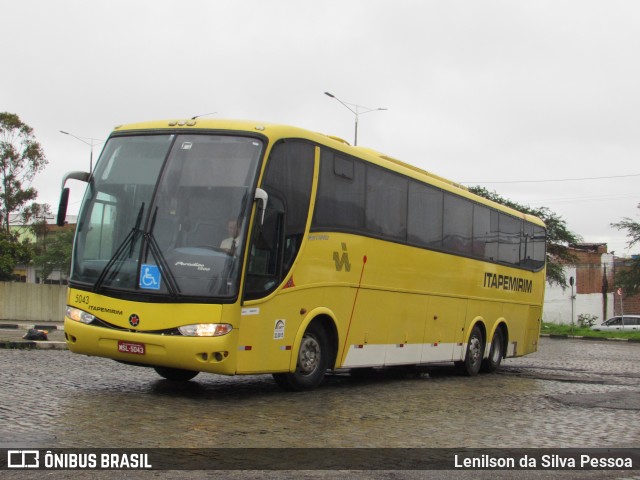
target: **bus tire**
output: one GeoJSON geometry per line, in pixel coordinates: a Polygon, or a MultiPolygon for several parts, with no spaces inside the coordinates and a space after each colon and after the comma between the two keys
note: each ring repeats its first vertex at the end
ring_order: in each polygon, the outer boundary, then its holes
{"type": "Polygon", "coordinates": [[[169,380],[176,381],[188,381],[194,378],[200,372],[181,369],[165,367],[154,367],[155,371],[162,377],[169,380]]]}
{"type": "Polygon", "coordinates": [[[476,376],[480,370],[483,361],[484,345],[484,339],[480,327],[476,325],[472,329],[467,346],[464,362],[462,362],[463,371],[468,376],[476,376]]]}
{"type": "Polygon", "coordinates": [[[497,371],[500,366],[504,353],[504,346],[502,329],[498,328],[495,332],[491,342],[489,357],[483,360],[481,369],[483,372],[490,373],[497,371]]]}
{"type": "Polygon", "coordinates": [[[279,386],[284,389],[290,391],[300,391],[311,390],[319,386],[323,379],[329,363],[329,351],[327,335],[322,326],[318,323],[312,323],[307,329],[304,334],[299,348],[296,368],[295,372],[273,374],[274,379],[279,386]]]}

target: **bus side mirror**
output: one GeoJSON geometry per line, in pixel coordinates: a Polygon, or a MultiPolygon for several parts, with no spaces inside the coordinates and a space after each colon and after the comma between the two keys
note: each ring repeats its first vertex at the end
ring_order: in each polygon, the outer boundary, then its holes
{"type": "Polygon", "coordinates": [[[259,202],[258,222],[261,227],[264,223],[265,213],[267,207],[268,201],[268,195],[266,191],[262,189],[257,188],[255,193],[254,200],[259,202]]]}
{"type": "Polygon", "coordinates": [[[65,222],[69,196],[70,190],[69,188],[63,188],[60,199],[57,216],[57,225],[61,227],[64,226],[65,222]]]}
{"type": "Polygon", "coordinates": [[[90,172],[75,171],[67,173],[63,178],[62,183],[62,191],[58,209],[57,218],[57,226],[64,226],[65,222],[69,196],[70,191],[69,188],[65,187],[67,180],[72,179],[88,182],[91,176],[90,172]]]}

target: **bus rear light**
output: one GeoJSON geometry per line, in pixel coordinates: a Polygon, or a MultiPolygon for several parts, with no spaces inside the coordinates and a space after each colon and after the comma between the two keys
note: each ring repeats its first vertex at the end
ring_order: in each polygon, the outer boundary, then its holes
{"type": "Polygon", "coordinates": [[[182,335],[187,336],[209,337],[212,336],[222,336],[227,334],[234,328],[229,324],[192,324],[194,325],[189,325],[178,327],[178,329],[182,335]]]}
{"type": "Polygon", "coordinates": [[[86,324],[90,324],[95,320],[95,316],[92,315],[82,310],[73,307],[67,306],[66,312],[66,316],[70,319],[76,321],[86,324]]]}

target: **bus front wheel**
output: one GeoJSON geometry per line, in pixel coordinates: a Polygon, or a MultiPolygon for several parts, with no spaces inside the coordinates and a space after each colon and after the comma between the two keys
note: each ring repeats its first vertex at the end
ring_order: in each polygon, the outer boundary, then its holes
{"type": "Polygon", "coordinates": [[[309,325],[303,336],[298,353],[297,363],[295,372],[273,374],[274,379],[279,386],[284,389],[290,391],[301,391],[314,389],[321,383],[328,367],[329,356],[327,335],[325,331],[318,323],[309,325]]]}
{"type": "Polygon", "coordinates": [[[154,367],[155,371],[162,377],[169,380],[176,381],[188,381],[194,378],[200,372],[194,371],[174,368],[164,367],[154,367]]]}
{"type": "Polygon", "coordinates": [[[484,340],[481,329],[477,325],[472,328],[467,347],[465,359],[462,365],[464,373],[469,376],[474,376],[478,374],[482,365],[484,349],[484,340]]]}

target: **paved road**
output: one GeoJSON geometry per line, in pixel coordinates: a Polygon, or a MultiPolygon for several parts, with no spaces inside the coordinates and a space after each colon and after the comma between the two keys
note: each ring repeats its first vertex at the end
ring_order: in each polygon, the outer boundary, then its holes
{"type": "MultiPolygon", "coordinates": [[[[331,375],[317,391],[293,394],[280,391],[269,376],[225,377],[203,374],[183,385],[160,379],[153,370],[119,364],[109,360],[76,355],[66,351],[32,350],[0,350],[0,448],[32,447],[43,448],[85,447],[175,447],[198,448],[235,447],[471,447],[548,448],[573,447],[637,448],[640,444],[640,345],[607,341],[542,339],[539,352],[529,356],[505,361],[499,374],[466,378],[449,368],[432,369],[427,373],[385,373],[357,379],[347,375],[331,375]]],[[[596,474],[583,472],[579,478],[596,474]]],[[[627,474],[619,478],[635,478],[627,474]]]]}

